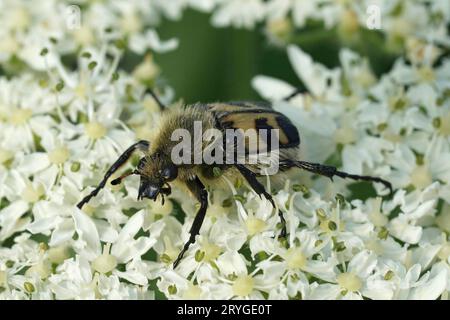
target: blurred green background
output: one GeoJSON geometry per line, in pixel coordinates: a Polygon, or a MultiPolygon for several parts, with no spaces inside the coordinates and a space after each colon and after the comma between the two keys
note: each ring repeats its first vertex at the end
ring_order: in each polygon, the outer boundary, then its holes
{"type": "MultiPolygon", "coordinates": [[[[266,37],[263,32],[265,26],[261,26],[254,31],[231,28],[214,28],[211,24],[209,15],[188,9],[179,21],[164,20],[158,28],[158,32],[162,39],[177,37],[179,41],[179,48],[173,52],[162,54],[155,54],[155,61],[160,65],[163,72],[161,76],[174,88],[178,98],[183,98],[186,103],[237,100],[257,100],[261,99],[251,86],[251,78],[259,73],[285,80],[297,87],[302,87],[301,83],[293,71],[288,59],[285,49],[268,44],[266,37]]],[[[311,22],[307,28],[295,32],[294,41],[305,51],[312,55],[315,60],[331,67],[338,65],[338,54],[341,43],[336,30],[324,30],[322,25],[311,22]]],[[[377,32],[361,30],[361,38],[365,40],[353,46],[354,49],[368,56],[375,72],[380,74],[390,68],[394,57],[383,50],[384,38],[377,32]]]]}
{"type": "Polygon", "coordinates": [[[177,37],[179,41],[179,49],[172,52],[154,56],[155,60],[161,67],[163,71],[162,75],[175,90],[178,97],[182,97],[187,103],[235,100],[250,100],[258,99],[258,95],[251,87],[250,81],[254,75],[262,73],[271,75],[288,80],[293,83],[298,82],[294,73],[290,67],[285,51],[281,49],[268,45],[262,32],[230,28],[213,28],[210,23],[210,16],[193,10],[188,10],[180,21],[165,21],[159,26],[158,31],[162,39],[177,37]]]}

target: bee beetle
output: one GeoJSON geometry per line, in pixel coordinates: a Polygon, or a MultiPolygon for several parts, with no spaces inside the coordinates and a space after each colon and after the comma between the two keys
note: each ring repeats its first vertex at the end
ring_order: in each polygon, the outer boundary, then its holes
{"type": "MultiPolygon", "coordinates": [[[[199,123],[203,130],[212,129],[224,134],[228,129],[241,130],[254,129],[258,133],[269,130],[276,129],[275,141],[272,134],[271,140],[274,144],[266,143],[266,150],[277,151],[279,172],[295,167],[331,178],[335,176],[357,180],[364,180],[382,183],[392,191],[391,183],[378,177],[356,175],[338,171],[336,167],[303,161],[299,159],[300,136],[298,130],[286,116],[272,109],[269,103],[238,102],[199,104],[177,108],[166,109],[154,93],[150,91],[153,97],[163,111],[159,133],[151,144],[147,141],[140,141],[130,146],[107,171],[102,180],[97,187],[77,204],[80,209],[105,186],[109,178],[138,150],[144,154],[135,170],[111,181],[113,185],[120,184],[122,179],[132,174],[140,176],[140,183],[138,191],[138,201],[147,198],[155,201],[159,195],[164,203],[164,196],[171,195],[171,188],[170,184],[176,180],[185,185],[200,203],[200,207],[194,219],[190,232],[190,238],[184,245],[173,265],[174,269],[178,265],[191,244],[195,242],[195,238],[199,233],[206,214],[208,203],[208,192],[204,185],[211,185],[219,178],[215,173],[217,167],[221,172],[236,175],[241,175],[259,196],[263,196],[270,201],[275,209],[275,204],[271,195],[257,179],[263,175],[258,169],[260,164],[256,163],[249,164],[232,157],[234,161],[196,162],[178,163],[174,161],[172,152],[179,142],[173,140],[174,131],[181,128],[191,134],[194,130],[195,123],[199,123]]],[[[209,145],[198,139],[192,139],[190,154],[184,156],[191,160],[199,152],[203,151],[209,145]]],[[[286,237],[286,222],[281,211],[277,211],[283,225],[279,237],[286,237]]],[[[246,139],[244,143],[245,155],[250,155],[250,147],[246,139]]],[[[257,142],[256,152],[261,151],[261,141],[257,142]]],[[[232,149],[239,145],[238,141],[232,140],[232,149]]]]}

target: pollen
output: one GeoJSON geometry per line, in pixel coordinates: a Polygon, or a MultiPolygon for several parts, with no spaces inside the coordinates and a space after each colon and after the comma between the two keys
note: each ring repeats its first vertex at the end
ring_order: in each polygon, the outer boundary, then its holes
{"type": "Polygon", "coordinates": [[[266,227],[266,223],[262,220],[258,218],[253,217],[249,217],[245,222],[246,227],[249,235],[252,236],[263,231],[266,227]]]}
{"type": "Polygon", "coordinates": [[[173,210],[173,205],[172,201],[168,200],[170,201],[165,201],[163,206],[160,201],[158,201],[150,203],[151,211],[155,214],[159,214],[165,216],[170,214],[173,210]]]}
{"type": "Polygon", "coordinates": [[[6,273],[5,271],[1,271],[0,269],[0,287],[5,287],[6,285],[7,280],[6,277],[7,279],[6,273]]]}
{"type": "Polygon", "coordinates": [[[442,212],[437,216],[435,220],[438,227],[442,230],[448,233],[450,233],[450,205],[446,203],[444,203],[442,210],[442,212]]]}
{"type": "Polygon", "coordinates": [[[32,115],[32,110],[30,109],[22,109],[16,108],[18,109],[13,110],[11,114],[10,115],[10,120],[11,124],[18,126],[26,124],[31,117],[32,115]]]}
{"type": "Polygon", "coordinates": [[[133,72],[133,76],[138,80],[142,82],[147,82],[151,81],[156,78],[160,71],[158,66],[153,62],[153,59],[151,55],[147,55],[144,60],[144,62],[140,64],[135,68],[133,72]]]}
{"type": "Polygon", "coordinates": [[[86,26],[82,24],[80,27],[75,29],[73,33],[75,42],[81,46],[85,47],[91,45],[95,40],[94,34],[91,28],[86,26]]]}
{"type": "Polygon", "coordinates": [[[360,290],[362,286],[362,283],[359,277],[352,273],[342,273],[337,276],[337,283],[344,289],[353,292],[360,290]]]}
{"type": "Polygon", "coordinates": [[[350,126],[347,126],[337,129],[334,135],[335,142],[339,144],[350,144],[356,141],[356,135],[354,130],[350,126]]]}
{"type": "Polygon", "coordinates": [[[80,99],[84,100],[86,98],[87,94],[87,89],[85,84],[84,83],[80,83],[74,88],[74,92],[76,96],[80,99]]]}
{"type": "Polygon", "coordinates": [[[373,203],[373,207],[370,213],[369,214],[369,218],[373,225],[377,227],[381,227],[386,225],[388,222],[388,218],[384,215],[382,214],[380,210],[381,206],[381,197],[377,197],[372,203],[373,203]]]}
{"type": "Polygon", "coordinates": [[[435,75],[433,71],[430,67],[421,67],[418,71],[420,78],[425,82],[430,82],[434,80],[435,80],[435,75]]]}
{"type": "Polygon", "coordinates": [[[403,38],[408,34],[412,27],[408,20],[400,18],[394,18],[392,21],[392,37],[397,38],[397,39],[402,41],[403,43],[404,39],[403,38]]]}
{"type": "Polygon", "coordinates": [[[401,143],[402,139],[402,137],[401,135],[390,132],[383,132],[382,137],[383,135],[383,138],[391,142],[396,143],[401,143]]]}
{"type": "Polygon", "coordinates": [[[91,217],[93,216],[95,211],[95,207],[93,207],[93,206],[89,204],[85,204],[82,209],[82,211],[86,214],[91,217]]]}
{"type": "Polygon", "coordinates": [[[384,249],[383,248],[379,242],[379,241],[372,239],[365,243],[365,247],[369,250],[370,250],[379,255],[381,255],[384,253],[384,249]]]}
{"type": "Polygon", "coordinates": [[[173,245],[169,237],[167,236],[166,235],[163,239],[165,250],[163,254],[161,255],[161,260],[166,260],[162,262],[169,263],[175,260],[176,259],[178,255],[178,251],[173,245]],[[162,258],[163,256],[167,258],[165,259],[162,258]]]}
{"type": "Polygon", "coordinates": [[[203,258],[205,262],[211,261],[215,259],[220,255],[221,251],[222,251],[220,247],[213,243],[211,243],[207,241],[206,240],[203,244],[201,249],[204,253],[204,258],[203,258]]]}
{"type": "Polygon", "coordinates": [[[55,247],[51,247],[47,252],[47,256],[50,262],[54,264],[59,264],[70,257],[69,255],[68,248],[65,246],[57,246],[55,247]]]}
{"type": "Polygon", "coordinates": [[[278,19],[270,20],[267,24],[267,32],[272,35],[277,39],[281,39],[282,40],[286,39],[292,30],[292,24],[289,19],[283,18],[282,19],[278,19]]]}
{"type": "Polygon", "coordinates": [[[85,125],[85,131],[88,137],[95,140],[98,139],[99,139],[105,136],[107,131],[106,127],[100,123],[93,121],[95,122],[90,122],[85,125]]]}
{"type": "Polygon", "coordinates": [[[0,148],[0,164],[4,164],[11,160],[13,157],[14,156],[12,152],[8,150],[6,150],[2,148],[0,148]]]}
{"type": "Polygon", "coordinates": [[[227,208],[216,203],[212,203],[208,208],[207,212],[211,217],[215,217],[218,218],[225,215],[229,212],[229,208],[227,208]]]}
{"type": "Polygon", "coordinates": [[[104,274],[110,272],[115,269],[117,265],[117,261],[116,257],[115,257],[109,253],[111,245],[110,243],[109,243],[105,245],[103,249],[103,253],[92,262],[92,267],[97,271],[104,274]]]}
{"type": "Polygon", "coordinates": [[[410,175],[411,179],[411,184],[418,189],[422,189],[426,187],[432,183],[432,178],[430,173],[428,169],[425,165],[417,165],[412,171],[410,175]]]}
{"type": "Polygon", "coordinates": [[[201,288],[199,286],[190,284],[188,288],[189,289],[186,289],[183,295],[183,299],[190,300],[196,300],[200,299],[202,292],[201,288]]]}
{"type": "Polygon", "coordinates": [[[7,35],[6,37],[5,35],[0,45],[0,52],[5,52],[3,53],[11,54],[15,53],[20,49],[20,45],[18,41],[12,36],[7,35]]]}
{"type": "Polygon", "coordinates": [[[59,147],[50,152],[48,154],[49,161],[53,164],[57,165],[62,164],[65,162],[66,162],[70,155],[69,150],[65,147],[59,147]]]}
{"type": "Polygon", "coordinates": [[[131,11],[124,14],[121,20],[121,30],[122,30],[126,33],[137,33],[142,27],[141,19],[140,18],[134,11],[131,11]]]}
{"type": "Polygon", "coordinates": [[[35,290],[35,286],[30,282],[24,282],[24,289],[29,293],[33,293],[35,290]]]}
{"type": "Polygon", "coordinates": [[[30,21],[31,21],[29,12],[24,8],[19,7],[11,12],[9,21],[13,23],[13,25],[11,25],[17,29],[24,29],[29,25],[30,21]]]}
{"type": "Polygon", "coordinates": [[[450,255],[450,243],[448,242],[447,242],[443,244],[437,255],[439,259],[444,260],[444,261],[448,260],[448,259],[450,255]]]}
{"type": "Polygon", "coordinates": [[[142,106],[150,113],[159,112],[159,107],[157,103],[154,98],[150,96],[146,96],[142,102],[142,106]]]}
{"type": "Polygon", "coordinates": [[[35,187],[29,183],[24,189],[22,192],[22,199],[29,203],[34,203],[40,200],[40,198],[44,195],[45,191],[42,185],[39,184],[37,187],[35,187]]]}
{"type": "Polygon", "coordinates": [[[345,229],[345,225],[343,221],[336,222],[332,220],[327,219],[323,219],[325,220],[322,220],[319,226],[321,230],[328,233],[331,232],[338,230],[340,231],[345,229]]]}
{"type": "Polygon", "coordinates": [[[440,118],[440,125],[438,130],[442,135],[446,136],[450,136],[450,113],[449,111],[446,115],[440,118]]]}
{"type": "Polygon", "coordinates": [[[234,282],[232,286],[232,288],[234,295],[243,297],[247,296],[253,291],[254,285],[254,281],[252,277],[248,275],[243,275],[245,276],[239,276],[234,282]]]}
{"type": "Polygon", "coordinates": [[[355,11],[349,9],[342,11],[340,22],[340,30],[342,35],[346,37],[350,37],[354,35],[354,33],[358,30],[359,26],[358,16],[357,15],[355,11]]]}
{"type": "Polygon", "coordinates": [[[371,72],[368,70],[362,70],[356,75],[356,79],[360,85],[361,84],[364,88],[367,88],[373,85],[376,81],[376,79],[372,72],[371,72]]]}
{"type": "Polygon", "coordinates": [[[287,250],[286,257],[287,266],[291,269],[302,269],[306,264],[307,260],[300,248],[297,248],[293,247],[287,250]]]}
{"type": "Polygon", "coordinates": [[[39,261],[39,262],[32,266],[27,270],[25,274],[28,276],[36,275],[40,277],[41,279],[45,279],[52,274],[51,269],[51,264],[46,261],[39,261]]]}

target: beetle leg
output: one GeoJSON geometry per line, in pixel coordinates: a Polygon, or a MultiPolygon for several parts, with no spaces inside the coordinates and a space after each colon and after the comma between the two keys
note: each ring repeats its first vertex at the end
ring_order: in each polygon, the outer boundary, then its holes
{"type": "Polygon", "coordinates": [[[308,171],[321,175],[328,177],[332,180],[333,176],[338,176],[342,178],[349,178],[355,180],[371,181],[381,183],[390,190],[391,194],[393,191],[391,183],[383,179],[378,177],[350,174],[342,171],[338,171],[336,167],[324,165],[323,164],[306,162],[306,161],[283,160],[279,164],[287,168],[295,166],[308,171]]]}
{"type": "Polygon", "coordinates": [[[288,101],[295,97],[296,96],[300,94],[306,93],[307,91],[306,89],[302,88],[296,88],[293,92],[281,100],[286,101],[288,101]]]}
{"type": "MultiPolygon", "coordinates": [[[[77,205],[80,210],[83,206],[83,205],[90,201],[91,198],[96,196],[99,192],[105,186],[107,181],[111,176],[115,172],[129,159],[136,150],[146,151],[149,147],[150,143],[144,140],[142,140],[132,145],[122,154],[120,156],[113,164],[108,170],[104,176],[104,177],[97,187],[89,194],[82,199],[77,205]]],[[[117,183],[117,179],[113,182],[117,183]]]]}
{"type": "Polygon", "coordinates": [[[173,265],[173,268],[176,268],[191,244],[195,243],[195,238],[199,233],[205,217],[207,209],[208,203],[208,193],[205,188],[203,184],[197,176],[194,180],[188,180],[186,183],[189,189],[196,197],[200,203],[200,208],[197,213],[195,217],[191,228],[189,232],[190,236],[188,240],[184,245],[173,265]]]}
{"type": "MultiPolygon", "coordinates": [[[[236,167],[244,177],[249,184],[252,188],[259,196],[264,195],[266,199],[270,201],[273,207],[276,208],[275,204],[273,200],[272,195],[267,192],[264,187],[257,179],[255,173],[243,165],[241,164],[235,164],[236,167]]],[[[281,210],[278,209],[278,213],[282,225],[282,229],[279,238],[285,238],[287,234],[286,227],[286,221],[281,210]]]]}
{"type": "Polygon", "coordinates": [[[171,193],[171,189],[170,185],[166,182],[166,186],[162,188],[162,190],[166,195],[170,195],[171,193]]]}
{"type": "Polygon", "coordinates": [[[154,92],[154,91],[149,88],[148,89],[147,87],[146,92],[148,92],[156,102],[158,105],[160,109],[160,111],[162,111],[166,109],[166,106],[165,106],[154,92]]]}
{"type": "Polygon", "coordinates": [[[270,201],[273,207],[275,208],[275,204],[273,200],[271,195],[266,191],[264,187],[256,178],[256,174],[252,171],[243,165],[241,164],[235,164],[236,167],[244,177],[248,183],[249,183],[252,188],[259,196],[264,195],[266,199],[270,201]]]}

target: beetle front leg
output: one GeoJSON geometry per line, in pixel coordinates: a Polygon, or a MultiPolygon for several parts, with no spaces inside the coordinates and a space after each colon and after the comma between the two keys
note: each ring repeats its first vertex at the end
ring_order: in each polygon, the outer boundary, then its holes
{"type": "Polygon", "coordinates": [[[199,201],[201,206],[196,215],[189,233],[191,234],[188,240],[184,245],[173,265],[173,268],[176,268],[182,259],[189,246],[195,242],[195,238],[199,233],[205,217],[207,209],[208,203],[208,193],[205,188],[203,184],[197,176],[196,178],[187,182],[187,185],[190,190],[196,197],[199,201]]]}
{"type": "MultiPolygon", "coordinates": [[[[147,151],[149,147],[150,143],[144,140],[142,140],[132,145],[126,150],[120,156],[107,171],[102,180],[96,188],[89,194],[82,199],[76,206],[80,209],[88,202],[99,193],[101,189],[105,187],[107,180],[131,157],[136,150],[147,151]]],[[[114,185],[120,183],[120,178],[115,180],[111,183],[114,185]]]]}

